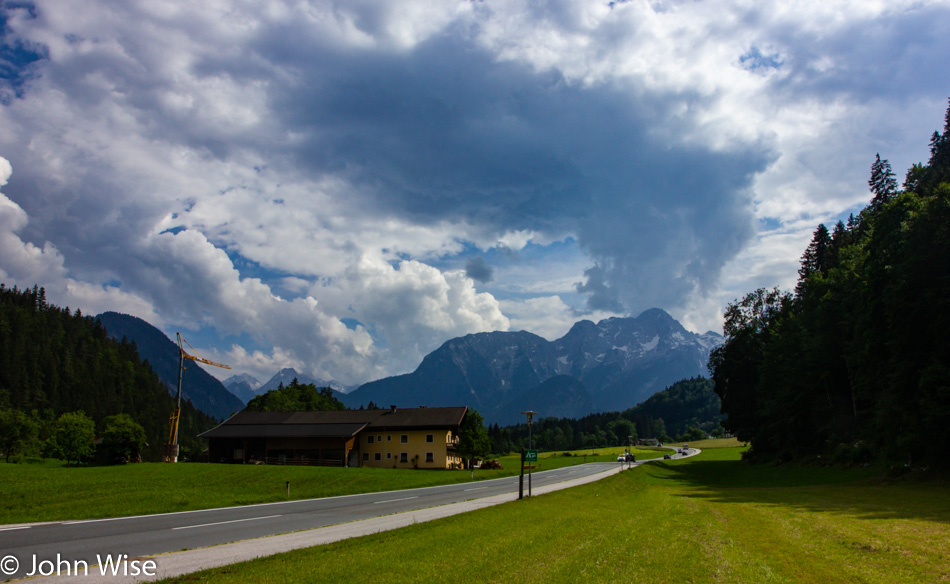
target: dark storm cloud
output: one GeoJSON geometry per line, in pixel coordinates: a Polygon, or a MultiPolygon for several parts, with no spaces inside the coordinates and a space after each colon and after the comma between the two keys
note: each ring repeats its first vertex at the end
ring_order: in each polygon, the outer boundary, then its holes
{"type": "Polygon", "coordinates": [[[689,93],[649,93],[614,82],[588,87],[568,82],[555,72],[536,72],[523,65],[496,60],[460,34],[445,34],[420,45],[408,53],[335,52],[327,47],[318,59],[294,49],[293,34],[274,34],[262,40],[262,52],[301,72],[296,82],[272,92],[273,108],[285,126],[307,135],[306,146],[290,153],[301,167],[345,176],[356,188],[353,196],[366,199],[383,212],[416,222],[469,221],[500,234],[508,230],[530,230],[555,238],[576,233],[579,245],[595,258],[601,278],[591,287],[616,287],[613,304],[634,311],[660,304],[673,305],[697,287],[715,280],[721,268],[754,233],[749,188],[753,176],[769,162],[768,150],[760,146],[722,153],[681,145],[679,138],[692,131],[691,103],[699,98],[689,93]],[[662,134],[651,130],[658,124],[665,126],[662,134]],[[674,108],[688,113],[672,116],[674,108]]]}
{"type": "Polygon", "coordinates": [[[481,257],[475,257],[467,259],[465,269],[466,276],[478,282],[485,283],[491,282],[493,278],[493,268],[481,257]]]}
{"type": "Polygon", "coordinates": [[[560,298],[578,290],[592,310],[637,312],[656,305],[675,311],[685,303],[716,320],[718,278],[728,263],[727,284],[742,290],[796,276],[796,258],[818,220],[853,207],[874,152],[908,165],[926,156],[926,136],[942,123],[949,73],[950,8],[945,1],[798,3],[737,3],[726,0],[611,3],[573,0],[390,3],[367,0],[243,3],[171,3],[137,0],[0,2],[0,146],[0,157],[13,163],[0,235],[0,272],[20,273],[25,286],[47,277],[48,289],[81,291],[64,303],[106,307],[115,299],[165,320],[256,334],[275,351],[254,360],[262,370],[290,355],[321,367],[341,355],[335,366],[363,379],[385,367],[408,371],[425,352],[452,336],[507,327],[494,293],[528,298],[504,305],[520,322],[570,325],[576,300],[560,298]],[[441,272],[432,265],[457,267],[481,248],[491,261],[441,272]],[[753,188],[759,223],[771,227],[754,235],[753,188]],[[366,324],[363,332],[345,325],[350,317],[366,324]],[[493,283],[477,294],[471,280],[493,283]]]}

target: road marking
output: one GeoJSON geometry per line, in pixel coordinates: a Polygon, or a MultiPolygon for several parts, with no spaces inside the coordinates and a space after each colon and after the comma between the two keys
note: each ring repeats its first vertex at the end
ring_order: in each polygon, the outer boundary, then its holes
{"type": "Polygon", "coordinates": [[[30,526],[21,526],[19,527],[10,527],[0,528],[0,531],[7,531],[18,530],[29,529],[32,527],[30,526]]]}
{"type": "Polygon", "coordinates": [[[478,487],[476,488],[464,489],[465,492],[472,491],[474,491],[486,489],[489,487],[478,487]]]}
{"type": "Polygon", "coordinates": [[[403,501],[412,499],[416,499],[419,497],[417,496],[412,496],[414,497],[409,497],[397,499],[381,501],[374,502],[373,504],[391,503],[392,502],[403,501]]]}
{"type": "Polygon", "coordinates": [[[274,518],[282,516],[283,515],[273,515],[271,516],[257,517],[241,519],[226,521],[203,524],[196,525],[184,526],[172,528],[172,530],[178,530],[202,527],[241,522],[274,518]]]}
{"type": "MultiPolygon", "coordinates": [[[[319,498],[302,499],[245,505],[235,505],[223,507],[203,509],[197,509],[174,512],[157,513],[96,519],[59,522],[58,525],[68,525],[103,522],[123,521],[158,517],[169,517],[175,515],[197,514],[236,509],[247,509],[257,507],[283,505],[292,505],[322,501],[355,498],[364,498],[375,493],[359,493],[319,498]]],[[[391,493],[396,493],[417,490],[435,490],[450,489],[457,486],[457,484],[448,484],[426,487],[417,487],[387,491],[391,493]]],[[[514,482],[518,479],[517,475],[492,479],[484,479],[480,482],[486,483],[503,482],[514,482]]],[[[558,469],[534,472],[536,477],[547,473],[553,473],[558,469]]],[[[597,465],[606,463],[586,462],[582,464],[597,465]]]]}

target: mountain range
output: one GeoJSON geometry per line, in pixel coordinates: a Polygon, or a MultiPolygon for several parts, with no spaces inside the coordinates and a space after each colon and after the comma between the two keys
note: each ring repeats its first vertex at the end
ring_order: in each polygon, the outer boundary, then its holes
{"type": "MultiPolygon", "coordinates": [[[[520,411],[537,410],[542,417],[581,417],[593,412],[620,411],[633,406],[680,380],[705,374],[710,350],[723,342],[722,336],[712,331],[700,335],[689,331],[662,309],[649,309],[635,318],[609,318],[596,323],[586,320],[578,321],[565,336],[552,342],[526,331],[476,333],[452,339],[425,357],[414,372],[373,381],[337,397],[351,409],[372,403],[382,407],[450,406],[465,405],[478,409],[487,421],[505,425],[523,421],[520,411]]],[[[264,384],[248,374],[235,375],[221,382],[193,363],[186,363],[182,393],[199,410],[219,419],[227,418],[256,396],[291,381],[341,388],[337,382],[315,379],[292,368],[282,369],[264,384]]],[[[108,311],[97,317],[111,337],[135,342],[141,357],[147,361],[172,394],[177,390],[179,347],[159,330],[140,318],[108,311]]]]}
{"type": "Polygon", "coordinates": [[[246,404],[256,396],[278,388],[281,385],[287,386],[296,378],[300,384],[313,384],[318,388],[331,387],[337,392],[343,393],[347,388],[338,382],[319,379],[306,374],[297,372],[294,368],[283,368],[267,381],[262,383],[251,375],[245,374],[231,376],[222,382],[225,388],[238,397],[246,404]]]}
{"type": "Polygon", "coordinates": [[[378,406],[396,405],[401,407],[463,405],[477,408],[489,423],[512,424],[523,420],[520,412],[527,409],[537,410],[542,416],[579,417],[595,411],[619,411],[633,406],[677,381],[705,374],[710,350],[723,342],[722,336],[712,331],[701,334],[691,333],[662,309],[650,309],[634,318],[609,318],[596,323],[586,320],[576,323],[564,337],[552,342],[526,331],[477,333],[449,340],[427,356],[414,372],[367,383],[341,398],[350,408],[374,402],[378,406]]]}
{"type": "MultiPolygon", "coordinates": [[[[111,337],[120,340],[124,338],[135,343],[140,357],[148,363],[172,395],[176,395],[179,371],[179,347],[160,330],[140,318],[114,312],[105,312],[96,317],[111,337]]],[[[228,417],[233,413],[244,409],[244,402],[226,389],[221,382],[191,361],[186,360],[184,374],[182,378],[182,397],[203,412],[220,420],[228,417]]]]}

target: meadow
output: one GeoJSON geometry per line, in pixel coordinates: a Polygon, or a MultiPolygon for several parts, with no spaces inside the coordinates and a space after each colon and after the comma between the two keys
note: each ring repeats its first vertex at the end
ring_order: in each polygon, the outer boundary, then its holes
{"type": "Polygon", "coordinates": [[[166,582],[230,583],[353,582],[355,573],[366,583],[455,582],[606,582],[669,583],[696,582],[894,583],[950,581],[950,488],[940,479],[921,480],[911,474],[894,480],[881,479],[881,468],[846,469],[786,466],[754,466],[740,461],[741,447],[707,448],[693,459],[654,462],[591,484],[398,530],[283,554],[190,575],[166,582]]]}
{"type": "MultiPolygon", "coordinates": [[[[201,463],[148,463],[114,466],[67,468],[62,461],[34,459],[22,464],[0,463],[0,525],[30,522],[115,517],[201,509],[404,489],[499,478],[519,474],[518,454],[499,458],[503,468],[495,470],[427,470],[211,464],[201,463]],[[286,491],[290,482],[290,496],[286,491]]],[[[567,453],[541,453],[534,472],[589,462],[613,461],[624,448],[616,447],[567,453]]],[[[634,453],[639,459],[663,456],[661,451],[635,449],[634,453]]]]}

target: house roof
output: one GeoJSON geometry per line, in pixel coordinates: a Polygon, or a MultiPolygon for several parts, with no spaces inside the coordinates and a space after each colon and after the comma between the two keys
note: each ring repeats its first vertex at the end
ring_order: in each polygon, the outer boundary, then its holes
{"type": "Polygon", "coordinates": [[[257,423],[255,424],[222,424],[198,436],[202,438],[256,438],[260,437],[279,438],[313,438],[317,437],[326,438],[350,438],[364,428],[367,424],[267,424],[257,423]]]}
{"type": "Polygon", "coordinates": [[[377,415],[369,424],[369,430],[429,429],[444,428],[457,428],[461,423],[467,411],[467,407],[436,407],[426,408],[410,408],[390,410],[373,410],[377,415]]]}
{"type": "Polygon", "coordinates": [[[425,429],[457,428],[467,411],[467,407],[439,407],[435,408],[416,408],[381,410],[349,410],[294,412],[254,412],[242,411],[232,416],[216,427],[198,435],[202,438],[310,437],[352,437],[364,429],[371,431],[425,429]]]}

